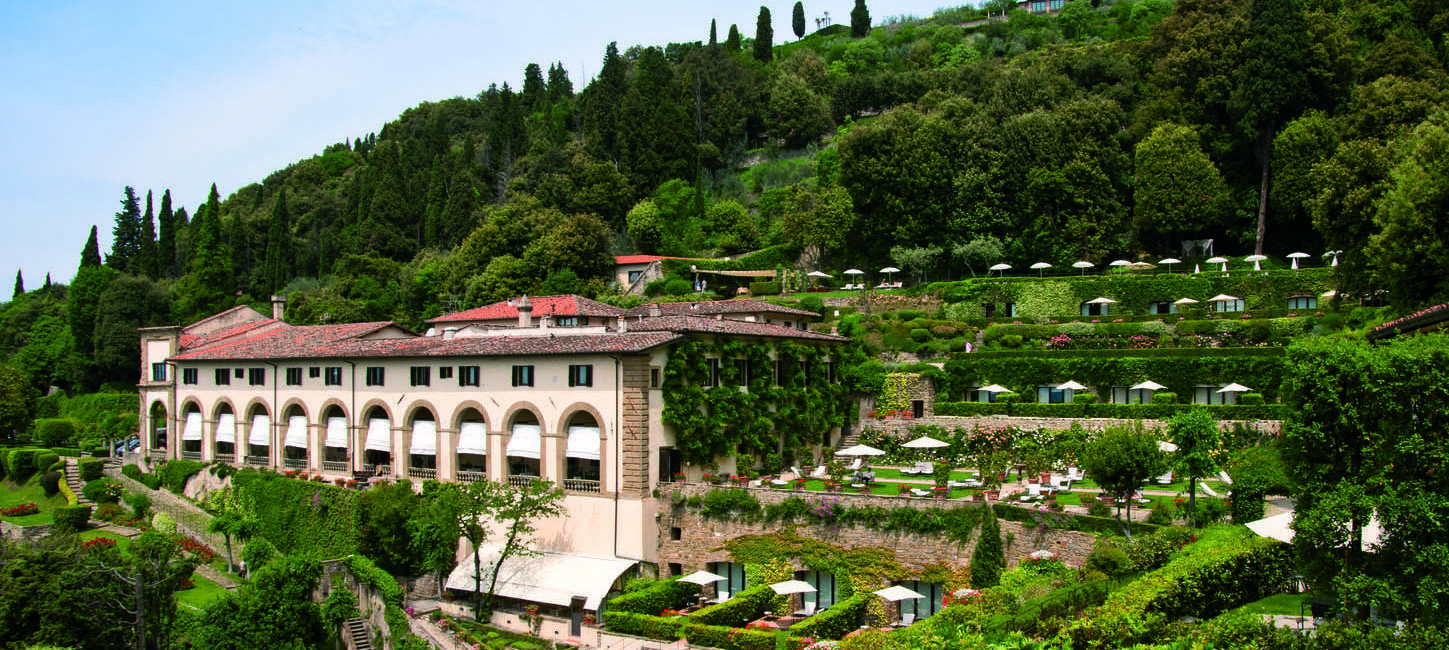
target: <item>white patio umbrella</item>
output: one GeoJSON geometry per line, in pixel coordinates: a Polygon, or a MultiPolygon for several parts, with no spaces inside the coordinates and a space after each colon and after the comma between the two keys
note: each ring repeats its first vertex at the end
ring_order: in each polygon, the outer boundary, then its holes
{"type": "Polygon", "coordinates": [[[1129,264],[1129,268],[1144,269],[1151,269],[1156,267],[1152,264],[1144,261],[1132,262],[1134,263],[1129,264]]]}
{"type": "Polygon", "coordinates": [[[882,450],[862,444],[856,445],[836,452],[836,455],[843,456],[878,456],[886,454],[882,450]]]}
{"type": "Polygon", "coordinates": [[[905,587],[898,585],[874,591],[874,594],[880,596],[884,599],[892,602],[906,600],[910,600],[926,598],[926,596],[905,587]]]}
{"type": "Polygon", "coordinates": [[[1127,260],[1123,260],[1119,259],[1109,263],[1109,267],[1116,267],[1121,268],[1130,266],[1131,262],[1127,260]]]}
{"type": "Polygon", "coordinates": [[[848,269],[842,273],[848,275],[862,275],[865,273],[860,270],[851,268],[853,269],[848,269]]]}
{"type": "Polygon", "coordinates": [[[1226,265],[1229,261],[1227,258],[1218,256],[1219,257],[1215,257],[1209,258],[1204,262],[1212,264],[1216,263],[1222,265],[1221,271],[1226,272],[1227,270],[1226,265]]]}
{"type": "Polygon", "coordinates": [[[1074,381],[1069,381],[1059,385],[1055,388],[1062,390],[1086,390],[1087,386],[1082,385],[1074,381]]]}
{"type": "Polygon", "coordinates": [[[1134,385],[1130,387],[1130,390],[1160,390],[1166,387],[1150,380],[1148,380],[1134,385]]]}
{"type": "Polygon", "coordinates": [[[1164,264],[1169,266],[1169,272],[1171,272],[1171,266],[1177,263],[1181,263],[1181,261],[1177,259],[1173,258],[1166,258],[1159,261],[1159,264],[1164,264]]]}
{"type": "Polygon", "coordinates": [[[819,271],[813,271],[807,274],[807,276],[813,278],[817,278],[816,283],[818,286],[818,278],[831,278],[832,276],[823,272],[819,271]]]}
{"type": "Polygon", "coordinates": [[[1176,444],[1165,441],[1157,441],[1157,445],[1159,450],[1165,453],[1171,453],[1177,451],[1178,447],[1176,444]]]}
{"type": "Polygon", "coordinates": [[[1004,272],[1005,270],[1009,270],[1012,268],[1009,264],[1001,263],[992,266],[987,270],[991,271],[1004,272]]]}
{"type": "Polygon", "coordinates": [[[678,579],[680,582],[684,582],[701,585],[705,585],[724,580],[727,578],[707,571],[698,571],[678,579]]]}
{"type": "Polygon", "coordinates": [[[1104,297],[1099,297],[1091,300],[1087,301],[1087,304],[1105,305],[1110,304],[1114,304],[1118,301],[1108,298],[1104,297]]]}
{"type": "Polygon", "coordinates": [[[1300,252],[1295,252],[1287,255],[1286,257],[1292,259],[1291,270],[1299,270],[1298,260],[1301,259],[1311,257],[1308,254],[1300,252]]]}
{"type": "Polygon", "coordinates": [[[1086,269],[1094,267],[1093,263],[1086,261],[1080,261],[1073,263],[1072,267],[1082,269],[1081,274],[1085,275],[1084,274],[1086,269]]]}
{"type": "Polygon", "coordinates": [[[1011,389],[996,384],[993,384],[983,387],[978,390],[994,393],[1003,393],[1012,392],[1011,389]]]}
{"type": "Polygon", "coordinates": [[[1264,255],[1254,254],[1255,255],[1250,255],[1244,258],[1245,261],[1252,261],[1254,264],[1254,271],[1261,271],[1260,263],[1268,258],[1264,255]]]}
{"type": "Polygon", "coordinates": [[[1320,295],[1320,297],[1327,298],[1333,298],[1338,295],[1336,290],[1331,290],[1320,295]]]}
{"type": "Polygon", "coordinates": [[[1185,297],[1173,302],[1174,305],[1182,306],[1194,304],[1198,304],[1200,301],[1193,299],[1185,297]]]}
{"type": "Polygon", "coordinates": [[[885,267],[880,270],[881,273],[887,274],[888,277],[887,282],[893,281],[892,274],[896,272],[900,272],[899,268],[891,267],[885,267]]]}
{"type": "Polygon", "coordinates": [[[1216,392],[1220,393],[1240,393],[1251,392],[1252,389],[1236,383],[1230,383],[1230,384],[1221,388],[1216,392]]]}
{"type": "Polygon", "coordinates": [[[1050,263],[1040,262],[1031,265],[1030,268],[1034,270],[1039,270],[1039,278],[1044,274],[1044,269],[1053,267],[1050,263]]]}
{"type": "Polygon", "coordinates": [[[1332,260],[1330,266],[1335,267],[1338,265],[1338,256],[1343,252],[1340,250],[1335,250],[1331,251],[1326,251],[1322,257],[1332,257],[1332,260]]]}
{"type": "Polygon", "coordinates": [[[1223,302],[1240,300],[1240,298],[1225,294],[1220,294],[1210,299],[1209,298],[1209,302],[1223,302]]]}
{"type": "Polygon", "coordinates": [[[930,449],[947,447],[951,444],[928,436],[923,436],[902,444],[902,447],[914,449],[930,449]]]}
{"type": "Polygon", "coordinates": [[[808,593],[815,592],[818,590],[808,583],[798,580],[790,580],[785,582],[775,583],[770,585],[771,589],[780,595],[784,595],[800,593],[808,593]]]}

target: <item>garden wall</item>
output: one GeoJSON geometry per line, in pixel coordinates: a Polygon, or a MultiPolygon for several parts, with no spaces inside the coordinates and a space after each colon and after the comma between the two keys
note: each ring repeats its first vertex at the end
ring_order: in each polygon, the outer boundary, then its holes
{"type": "MultiPolygon", "coordinates": [[[[780,524],[748,523],[707,519],[695,509],[677,506],[663,509],[660,523],[659,564],[679,563],[685,573],[705,569],[708,562],[731,561],[723,546],[727,540],[744,535],[758,535],[778,532],[780,524]],[[679,528],[680,540],[672,540],[671,528],[679,528]]],[[[894,550],[898,562],[915,572],[934,565],[968,566],[975,539],[963,545],[951,541],[944,536],[883,532],[847,526],[798,525],[793,529],[798,535],[846,548],[877,547],[894,550]]],[[[1016,522],[1000,520],[1003,533],[1013,536],[1005,549],[1009,566],[1035,551],[1050,550],[1062,560],[1079,566],[1095,546],[1093,533],[1055,529],[1042,530],[1016,522]]],[[[938,501],[919,498],[845,494],[803,493],[794,491],[750,488],[750,493],[763,505],[780,503],[791,496],[823,501],[833,499],[858,507],[870,506],[890,509],[904,507],[927,509],[980,506],[966,501],[938,501]]],[[[703,484],[685,484],[673,487],[687,496],[703,496],[715,487],[703,484]]]]}
{"type": "Polygon", "coordinates": [[[49,536],[53,528],[52,524],[43,524],[27,526],[21,526],[0,520],[0,538],[18,541],[32,542],[49,536]]]}
{"type": "MultiPolygon", "coordinates": [[[[1112,426],[1119,426],[1140,422],[1148,429],[1161,429],[1167,426],[1167,421],[1152,419],[1135,420],[1114,418],[1051,418],[1008,416],[931,416],[912,420],[896,419],[877,420],[864,418],[855,426],[860,430],[871,429],[887,432],[902,438],[914,437],[913,428],[920,426],[935,426],[950,430],[956,428],[972,429],[978,426],[986,428],[1015,427],[1027,430],[1041,429],[1054,430],[1070,429],[1074,423],[1089,431],[1099,431],[1112,426]]],[[[1222,430],[1232,430],[1237,424],[1262,433],[1276,436],[1281,428],[1281,421],[1270,420],[1237,421],[1223,420],[1218,423],[1222,430]]]]}
{"type": "MultiPolygon", "coordinates": [[[[135,492],[145,494],[150,498],[152,511],[165,513],[175,521],[179,532],[185,533],[206,544],[218,553],[224,554],[226,549],[224,536],[206,532],[212,516],[181,497],[163,489],[153,490],[140,483],[122,475],[119,468],[108,467],[104,472],[107,476],[120,482],[128,492],[135,492]]],[[[233,550],[235,557],[240,557],[242,545],[238,540],[233,540],[233,550]]]]}

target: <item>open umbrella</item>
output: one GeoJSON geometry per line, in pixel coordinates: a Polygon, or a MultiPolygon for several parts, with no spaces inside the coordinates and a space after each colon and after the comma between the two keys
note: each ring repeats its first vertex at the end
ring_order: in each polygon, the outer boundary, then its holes
{"type": "Polygon", "coordinates": [[[1055,387],[1061,390],[1086,390],[1087,386],[1082,385],[1074,381],[1069,381],[1055,387]]]}
{"type": "Polygon", "coordinates": [[[1052,267],[1051,263],[1039,262],[1031,265],[1030,268],[1034,270],[1039,270],[1039,278],[1044,274],[1044,269],[1052,267]]]}
{"type": "Polygon", "coordinates": [[[1332,299],[1338,295],[1336,290],[1331,290],[1324,293],[1319,297],[1332,299]]]}
{"type": "Polygon", "coordinates": [[[1169,266],[1169,272],[1171,272],[1171,266],[1177,263],[1181,263],[1181,261],[1177,259],[1173,258],[1166,258],[1159,261],[1159,264],[1164,264],[1169,266]]]}
{"type": "Polygon", "coordinates": [[[1244,258],[1245,261],[1252,261],[1254,264],[1254,271],[1261,271],[1260,263],[1268,258],[1264,255],[1254,254],[1255,255],[1250,255],[1244,258]]]}
{"type": "Polygon", "coordinates": [[[831,278],[832,276],[823,272],[819,271],[812,271],[807,274],[808,277],[815,278],[817,279],[816,283],[818,286],[818,279],[823,278],[831,278]]]}
{"type": "Polygon", "coordinates": [[[1298,259],[1311,257],[1308,254],[1300,252],[1294,252],[1296,253],[1291,253],[1286,256],[1292,260],[1291,268],[1294,270],[1299,270],[1298,259]]]}
{"type": "Polygon", "coordinates": [[[881,273],[887,274],[888,277],[887,282],[889,283],[893,282],[892,274],[896,272],[900,272],[899,268],[891,267],[885,267],[880,270],[881,273]]]}
{"type": "Polygon", "coordinates": [[[951,444],[928,436],[923,436],[902,444],[902,447],[914,449],[932,449],[936,448],[949,447],[951,444]]]}
{"type": "Polygon", "coordinates": [[[705,585],[724,580],[727,578],[707,571],[698,571],[678,579],[680,582],[684,582],[701,585],[705,585]]]}
{"type": "Polygon", "coordinates": [[[1010,265],[1004,263],[1000,263],[992,266],[987,270],[992,271],[1003,272],[1006,270],[1012,269],[1010,265]]]}
{"type": "Polygon", "coordinates": [[[1081,274],[1085,274],[1085,269],[1094,267],[1093,263],[1086,261],[1080,261],[1073,263],[1072,267],[1082,269],[1081,274]]]}
{"type": "Polygon", "coordinates": [[[1012,392],[1011,389],[996,384],[993,384],[983,387],[978,390],[994,393],[1005,393],[1012,392]]]}
{"type": "Polygon", "coordinates": [[[1251,392],[1252,389],[1236,383],[1230,383],[1230,384],[1221,388],[1216,392],[1220,393],[1238,393],[1251,392]]]}
{"type": "Polygon", "coordinates": [[[837,451],[835,455],[844,456],[877,456],[886,454],[882,450],[862,444],[857,445],[841,450],[837,451]]]}
{"type": "Polygon", "coordinates": [[[769,585],[777,594],[782,595],[817,592],[817,589],[808,583],[798,580],[791,580],[769,585]]]}
{"type": "Polygon", "coordinates": [[[865,273],[860,270],[851,268],[853,269],[848,269],[842,273],[844,274],[849,275],[862,275],[865,273]]]}
{"type": "Polygon", "coordinates": [[[1129,268],[1144,269],[1151,269],[1156,267],[1152,264],[1144,261],[1137,261],[1139,262],[1134,262],[1128,265],[1129,268]]]}
{"type": "Polygon", "coordinates": [[[1100,297],[1087,301],[1087,304],[1096,304],[1103,305],[1110,304],[1114,304],[1118,301],[1108,298],[1104,297],[1100,297]]]}
{"type": "Polygon", "coordinates": [[[906,600],[910,600],[926,598],[926,596],[905,587],[898,585],[874,591],[874,594],[880,596],[884,599],[892,602],[906,600]]]}
{"type": "Polygon", "coordinates": [[[1121,268],[1130,266],[1131,262],[1127,260],[1120,260],[1120,259],[1109,263],[1109,266],[1121,268]]]}
{"type": "Polygon", "coordinates": [[[1226,257],[1215,257],[1209,258],[1204,262],[1212,264],[1217,263],[1222,265],[1221,271],[1226,272],[1226,265],[1229,260],[1226,257]]]}
{"type": "Polygon", "coordinates": [[[1160,390],[1166,387],[1150,380],[1149,380],[1130,386],[1130,390],[1160,390]]]}
{"type": "Polygon", "coordinates": [[[1199,303],[1199,301],[1194,299],[1184,297],[1178,300],[1172,304],[1180,306],[1195,304],[1199,303]]]}

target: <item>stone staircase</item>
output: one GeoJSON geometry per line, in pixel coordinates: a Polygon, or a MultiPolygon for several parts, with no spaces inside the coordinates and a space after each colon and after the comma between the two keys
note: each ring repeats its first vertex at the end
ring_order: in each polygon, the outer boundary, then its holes
{"type": "Polygon", "coordinates": [[[360,618],[352,618],[344,622],[344,634],[350,641],[348,645],[354,650],[372,650],[372,646],[371,639],[366,626],[360,618]]]}
{"type": "Polygon", "coordinates": [[[80,480],[77,458],[66,458],[65,479],[67,485],[77,497],[79,505],[95,505],[92,501],[84,496],[83,492],[84,482],[80,480]]]}

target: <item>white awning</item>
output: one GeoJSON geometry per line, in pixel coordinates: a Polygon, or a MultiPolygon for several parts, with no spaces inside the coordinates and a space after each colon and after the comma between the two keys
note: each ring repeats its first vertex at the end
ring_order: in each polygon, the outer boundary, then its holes
{"type": "Polygon", "coordinates": [[[349,448],[348,439],[348,430],[346,418],[340,417],[332,417],[327,419],[327,425],[325,443],[326,447],[342,448],[344,449],[349,448]]]}
{"type": "Polygon", "coordinates": [[[218,418],[215,434],[215,442],[220,442],[235,443],[236,437],[236,418],[234,414],[230,413],[223,413],[218,418]]]}
{"type": "MultiPolygon", "coordinates": [[[[540,550],[536,555],[523,557],[511,556],[503,564],[498,577],[496,595],[536,603],[569,606],[574,596],[585,597],[584,609],[596,611],[618,578],[636,564],[636,560],[594,557],[540,550]]],[[[458,563],[446,582],[446,588],[472,592],[474,588],[473,562],[467,560],[458,563]]],[[[492,569],[499,555],[499,546],[483,545],[478,552],[483,576],[483,588],[487,588],[492,569]]]]}
{"type": "Polygon", "coordinates": [[[254,415],[251,428],[249,432],[248,441],[250,445],[266,446],[270,446],[271,426],[271,421],[269,415],[263,413],[259,413],[254,415]]]}
{"type": "Polygon", "coordinates": [[[461,424],[456,453],[461,454],[487,455],[487,435],[485,422],[465,422],[461,424]]]}
{"type": "Polygon", "coordinates": [[[437,445],[437,434],[436,423],[431,420],[416,420],[413,425],[410,454],[427,455],[436,455],[437,445]]]}
{"type": "Polygon", "coordinates": [[[200,412],[191,412],[187,414],[185,424],[182,435],[182,440],[202,440],[202,416],[200,412]]]}
{"type": "Polygon", "coordinates": [[[568,430],[566,457],[593,460],[600,460],[600,427],[580,426],[570,426],[568,430]]]}
{"type": "Polygon", "coordinates": [[[383,418],[375,418],[368,421],[368,430],[364,449],[387,452],[391,452],[391,431],[390,422],[383,418]]]}
{"type": "Polygon", "coordinates": [[[308,423],[306,417],[302,415],[294,415],[289,417],[288,422],[288,426],[285,438],[284,447],[308,448],[308,423]]]}
{"type": "Polygon", "coordinates": [[[540,459],[541,451],[541,427],[536,424],[515,424],[512,428],[512,435],[506,449],[506,456],[535,459],[540,459]]]}

